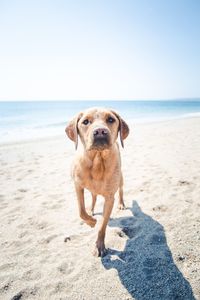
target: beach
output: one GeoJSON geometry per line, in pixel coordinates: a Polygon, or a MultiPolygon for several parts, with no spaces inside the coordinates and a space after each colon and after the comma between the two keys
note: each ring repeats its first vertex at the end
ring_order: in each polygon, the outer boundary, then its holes
{"type": "MultiPolygon", "coordinates": [[[[107,254],[104,258],[94,257],[92,254],[103,206],[103,199],[99,196],[95,211],[96,227],[92,230],[79,219],[74,187],[70,175],[70,168],[75,152],[74,145],[65,135],[0,145],[0,256],[0,299],[27,299],[98,300],[107,299],[111,300],[182,299],[200,299],[200,117],[141,124],[130,123],[130,133],[121,152],[124,178],[124,199],[127,209],[120,212],[115,205],[107,228],[106,239],[107,254]]],[[[86,191],[86,204],[90,204],[90,194],[86,191]]]]}

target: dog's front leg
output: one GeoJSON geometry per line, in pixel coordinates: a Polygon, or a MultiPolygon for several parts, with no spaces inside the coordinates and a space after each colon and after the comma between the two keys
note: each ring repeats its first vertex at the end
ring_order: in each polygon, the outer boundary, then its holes
{"type": "Polygon", "coordinates": [[[113,206],[114,202],[114,196],[110,196],[112,197],[106,197],[105,200],[103,212],[103,215],[101,225],[98,233],[98,237],[96,243],[96,247],[94,253],[94,255],[97,255],[102,257],[106,254],[105,243],[104,244],[105,237],[106,227],[108,223],[113,206]]]}
{"type": "Polygon", "coordinates": [[[75,187],[78,201],[79,213],[80,217],[83,219],[86,224],[92,227],[94,227],[96,223],[96,219],[91,216],[87,214],[85,207],[84,196],[84,189],[79,186],[80,185],[75,184],[75,187]]]}

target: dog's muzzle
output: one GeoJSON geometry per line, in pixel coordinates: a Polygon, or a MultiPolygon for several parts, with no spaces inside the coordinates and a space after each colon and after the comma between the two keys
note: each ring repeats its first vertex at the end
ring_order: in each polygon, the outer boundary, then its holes
{"type": "Polygon", "coordinates": [[[93,146],[96,148],[105,148],[109,146],[110,140],[109,133],[108,129],[101,127],[103,128],[95,128],[93,131],[93,146]]]}

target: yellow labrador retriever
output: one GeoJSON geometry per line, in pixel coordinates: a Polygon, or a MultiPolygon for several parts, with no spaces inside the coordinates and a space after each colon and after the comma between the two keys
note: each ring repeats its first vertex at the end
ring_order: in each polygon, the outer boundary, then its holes
{"type": "Polygon", "coordinates": [[[69,123],[65,130],[67,135],[75,144],[76,150],[78,146],[78,135],[83,145],[80,151],[77,152],[72,171],[72,175],[75,185],[78,202],[80,216],[88,226],[94,227],[96,223],[96,219],[92,217],[94,210],[97,195],[102,195],[105,199],[102,221],[98,234],[95,251],[99,256],[105,255],[106,251],[104,242],[106,227],[113,207],[115,194],[119,189],[119,208],[122,209],[125,207],[123,199],[123,178],[121,170],[121,163],[118,143],[116,142],[119,132],[122,147],[124,146],[123,141],[129,134],[129,128],[125,121],[114,111],[101,108],[92,108],[82,112],[81,112],[69,123]],[[84,189],[88,189],[92,195],[91,215],[86,212],[84,200],[84,189]]]}

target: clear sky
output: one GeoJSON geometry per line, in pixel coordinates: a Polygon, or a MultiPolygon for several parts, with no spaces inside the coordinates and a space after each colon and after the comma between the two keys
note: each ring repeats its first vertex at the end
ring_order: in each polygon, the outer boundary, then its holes
{"type": "Polygon", "coordinates": [[[17,0],[0,0],[0,100],[71,100],[76,99],[87,100],[160,99],[187,98],[200,97],[200,0],[89,0],[43,0],[25,1],[17,0]]]}

